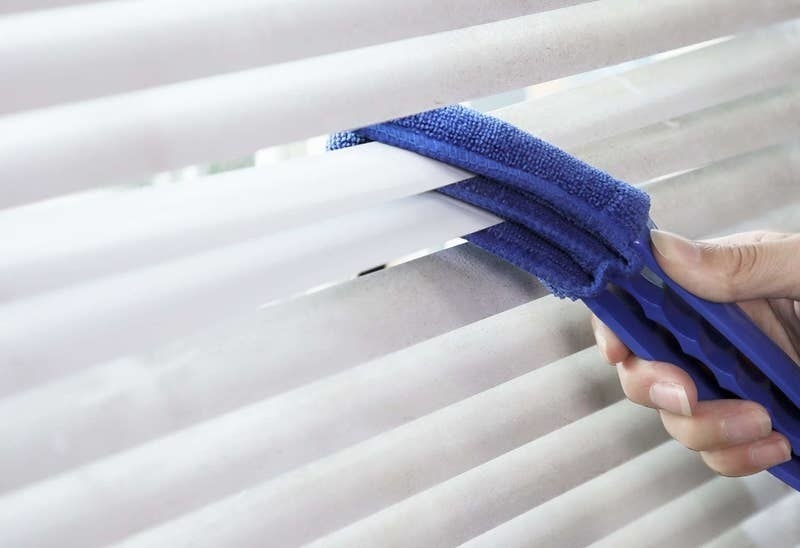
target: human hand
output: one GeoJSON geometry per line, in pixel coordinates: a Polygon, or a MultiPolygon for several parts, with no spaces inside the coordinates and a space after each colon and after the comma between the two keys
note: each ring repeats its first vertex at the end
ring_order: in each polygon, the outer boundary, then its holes
{"type": "MultiPolygon", "coordinates": [[[[622,387],[628,399],[638,404],[658,409],[665,428],[670,435],[684,445],[699,452],[707,465],[718,473],[728,476],[742,476],[755,473],[789,460],[791,456],[789,443],[783,435],[773,432],[770,417],[759,403],[741,400],[697,401],[697,388],[687,373],[673,364],[647,361],[637,357],[594,315],[592,323],[599,350],[609,363],[616,364],[622,387]]],[[[665,272],[685,289],[708,300],[720,302],[737,302],[753,321],[796,362],[800,361],[800,235],[759,232],[744,233],[702,242],[693,242],[663,231],[653,231],[651,237],[656,258],[665,272]]]]}

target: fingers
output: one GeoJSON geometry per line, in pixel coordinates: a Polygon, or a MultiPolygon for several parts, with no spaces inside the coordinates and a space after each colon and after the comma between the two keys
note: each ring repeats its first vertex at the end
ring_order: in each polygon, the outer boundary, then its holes
{"type": "Polygon", "coordinates": [[[735,477],[749,475],[762,471],[789,460],[791,456],[790,451],[790,446],[786,438],[777,432],[773,432],[764,439],[751,443],[742,444],[713,451],[700,452],[704,462],[713,470],[722,475],[735,477]]]}
{"type": "Polygon", "coordinates": [[[611,364],[616,364],[623,361],[631,355],[630,351],[606,325],[596,316],[592,315],[591,320],[592,325],[596,342],[602,356],[611,364]]]}
{"type": "Polygon", "coordinates": [[[650,362],[631,355],[616,366],[626,397],[635,403],[658,409],[665,428],[670,435],[686,447],[700,452],[707,465],[718,473],[728,476],[739,476],[753,474],[786,461],[790,458],[790,447],[787,440],[780,434],[772,431],[772,423],[766,410],[758,403],[741,400],[722,400],[698,402],[696,387],[688,374],[676,366],[661,362],[650,362]]]}
{"type": "Polygon", "coordinates": [[[769,435],[772,431],[771,419],[765,409],[757,403],[740,400],[699,401],[693,409],[693,415],[689,417],[665,412],[661,414],[662,422],[670,435],[688,448],[698,451],[710,451],[759,440],[769,435]]]}
{"type": "Polygon", "coordinates": [[[686,372],[676,366],[662,362],[650,362],[631,355],[628,359],[624,360],[617,368],[623,390],[628,399],[641,405],[667,411],[671,413],[689,417],[693,415],[693,410],[697,403],[697,392],[695,384],[686,372]]]}
{"type": "Polygon", "coordinates": [[[707,242],[693,242],[671,233],[654,230],[650,234],[657,260],[668,275],[691,292],[708,299],[723,302],[733,302],[758,298],[800,298],[800,278],[796,274],[800,269],[800,235],[789,235],[759,232],[742,234],[707,242]]]}

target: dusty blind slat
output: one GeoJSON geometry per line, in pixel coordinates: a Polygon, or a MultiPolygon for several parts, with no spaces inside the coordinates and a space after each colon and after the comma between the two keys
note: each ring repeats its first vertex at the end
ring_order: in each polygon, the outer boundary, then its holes
{"type": "Polygon", "coordinates": [[[531,84],[800,16],[800,5],[794,0],[767,0],[744,3],[727,0],[657,0],[633,4],[626,0],[601,0],[559,10],[246,71],[186,82],[49,110],[0,118],[0,206],[19,204],[88,187],[135,179],[154,172],[215,158],[228,158],[252,152],[261,147],[291,141],[531,84]]]}
{"type": "Polygon", "coordinates": [[[108,95],[346,50],[531,14],[575,4],[582,0],[501,0],[489,3],[478,0],[446,0],[433,3],[423,0],[397,1],[339,0],[333,3],[322,0],[227,0],[223,2],[208,0],[119,0],[75,5],[71,10],[42,11],[0,21],[0,59],[0,80],[17,82],[0,90],[0,114],[108,95]]]}

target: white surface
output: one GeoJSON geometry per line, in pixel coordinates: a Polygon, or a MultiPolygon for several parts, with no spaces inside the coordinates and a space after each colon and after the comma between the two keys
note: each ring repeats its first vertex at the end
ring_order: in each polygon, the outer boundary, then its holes
{"type": "Polygon", "coordinates": [[[163,170],[250,153],[262,147],[365,124],[445,104],[507,90],[673,48],[800,15],[800,0],[762,0],[754,3],[729,0],[656,0],[634,3],[624,0],[602,0],[558,10],[422,37],[131,93],[78,104],[0,118],[0,206],[9,206],[90,187],[120,183],[163,170]]]}
{"type": "Polygon", "coordinates": [[[609,171],[622,180],[637,182],[684,170],[687,166],[695,167],[704,165],[754,149],[770,146],[798,138],[800,123],[800,83],[788,86],[674,118],[644,128],[578,147],[572,150],[575,155],[590,164],[609,171]],[[683,154],[675,154],[674,150],[681,150],[683,154]]]}
{"type": "Polygon", "coordinates": [[[312,224],[427,190],[471,177],[469,173],[397,148],[370,142],[360,147],[284,162],[271,166],[237,170],[195,180],[123,190],[116,189],[18,208],[0,214],[0,232],[16,236],[0,240],[0,254],[4,259],[0,269],[0,301],[9,300],[105,275],[114,274],[312,224]]]}
{"type": "MultiPolygon", "coordinates": [[[[13,14],[28,11],[41,10],[74,5],[75,4],[90,3],[92,0],[12,0],[0,0],[0,15],[7,14],[13,14]]],[[[93,0],[96,1],[104,1],[102,0],[93,0]]]]}
{"type": "MultiPolygon", "coordinates": [[[[478,248],[462,245],[281,304],[261,309],[214,327],[161,349],[88,368],[0,400],[0,414],[18,418],[1,424],[0,467],[5,470],[0,491],[6,491],[235,410],[262,401],[434,337],[446,335],[445,340],[418,348],[412,355],[426,371],[441,343],[454,350],[464,348],[470,334],[485,336],[498,343],[515,339],[539,349],[537,357],[544,364],[590,345],[585,308],[551,298],[538,300],[546,293],[533,278],[478,248]],[[532,301],[536,302],[463,332],[459,328],[532,301]],[[561,321],[531,332],[528,327],[538,316],[558,316],[561,321]],[[295,335],[303,332],[303,352],[298,352],[295,335]],[[219,367],[220,363],[235,364],[235,368],[219,367]],[[172,402],[182,402],[178,409],[172,402]]],[[[507,371],[503,365],[477,371],[474,382],[466,383],[469,367],[456,352],[451,358],[463,368],[462,378],[467,385],[502,381],[507,371]]],[[[511,359],[505,365],[516,371],[526,362],[511,359]]],[[[469,359],[481,364],[483,355],[476,349],[469,359]]],[[[388,358],[386,368],[397,369],[391,365],[398,357],[388,358]]]]}
{"type": "MultiPolygon", "coordinates": [[[[366,513],[424,486],[448,477],[618,401],[623,396],[612,369],[603,367],[594,348],[524,375],[541,364],[534,360],[519,360],[512,349],[525,345],[522,325],[514,325],[514,335],[502,337],[510,346],[498,345],[497,355],[516,362],[513,373],[502,367],[494,381],[483,373],[492,359],[488,356],[465,359],[481,341],[470,341],[442,367],[430,368],[430,361],[417,361],[420,351],[411,349],[223,416],[115,456],[0,499],[0,531],[14,531],[13,543],[27,541],[27,546],[45,546],[67,535],[81,545],[99,545],[246,490],[273,510],[259,520],[276,545],[289,546],[302,540],[290,535],[308,535],[306,539],[345,522],[353,512],[366,513]],[[105,527],[75,531],[102,507],[107,509],[105,527]],[[373,478],[397,478],[390,492],[384,481],[375,487],[373,478]],[[39,515],[53,515],[46,528],[39,527],[39,515]],[[296,531],[296,515],[308,519],[302,531],[296,531]],[[467,369],[460,383],[451,383],[454,375],[461,376],[460,365],[467,369]],[[537,399],[528,396],[537,390],[544,391],[537,399]],[[494,387],[505,375],[513,379],[494,387]],[[410,484],[403,481],[412,474],[417,478],[410,484]],[[447,431],[447,442],[439,437],[447,431]]],[[[441,359],[442,346],[433,342],[424,354],[441,359]]],[[[217,539],[218,545],[240,545],[233,541],[217,539]]],[[[238,495],[233,504],[249,504],[238,495]]]]}
{"type": "Polygon", "coordinates": [[[588,84],[558,92],[501,109],[494,114],[532,133],[566,148],[605,138],[643,126],[776,87],[796,78],[800,70],[800,21],[791,21],[739,35],[665,58],[659,58],[588,84]]]}
{"type": "Polygon", "coordinates": [[[418,250],[439,245],[465,230],[469,233],[498,222],[497,217],[440,195],[425,194],[399,200],[342,218],[334,219],[123,274],[0,305],[0,348],[3,362],[0,371],[0,394],[5,394],[58,373],[154,346],[223,319],[326,282],[344,280],[367,267],[381,264],[418,250]],[[461,215],[450,215],[453,207],[461,211],[461,215]]]}
{"type": "Polygon", "coordinates": [[[617,548],[621,546],[646,546],[650,548],[682,546],[697,546],[715,537],[720,530],[724,530],[777,501],[793,490],[768,474],[762,473],[757,475],[735,480],[719,477],[653,511],[602,539],[591,544],[591,548],[617,548]]]}
{"type": "MultiPolygon", "coordinates": [[[[41,12],[0,20],[0,81],[14,82],[14,86],[0,86],[0,114],[79,100],[256,67],[506,19],[574,4],[588,0],[495,0],[489,3],[478,0],[414,0],[392,1],[351,0],[223,0],[124,0],[83,4],[64,10],[41,12]]],[[[38,5],[69,3],[39,0],[38,5]]],[[[0,14],[10,6],[0,0],[0,14]]]]}
{"type": "MultiPolygon", "coordinates": [[[[666,439],[665,433],[657,427],[659,418],[650,410],[636,407],[628,401],[621,401],[584,418],[570,423],[551,433],[465,472],[316,541],[312,546],[341,547],[389,545],[402,546],[451,546],[465,541],[553,497],[651,449],[666,439]],[[616,427],[623,420],[627,428],[616,427]]],[[[223,544],[230,538],[247,545],[247,536],[225,537],[226,531],[222,530],[210,540],[223,544]]],[[[236,522],[236,529],[251,533],[251,539],[258,535],[257,531],[236,522]]],[[[142,542],[130,546],[154,546],[158,543],[142,542]]],[[[527,400],[536,401],[536,393],[528,391],[527,400]]],[[[153,540],[158,538],[158,530],[154,530],[153,540]]],[[[166,535],[163,540],[175,538],[166,535]]],[[[178,530],[179,522],[173,529],[178,530]]]]}
{"type": "Polygon", "coordinates": [[[733,527],[715,539],[703,545],[703,548],[763,548],[796,547],[800,539],[800,493],[793,492],[786,495],[777,502],[767,507],[733,527]]]}
{"type": "Polygon", "coordinates": [[[602,475],[560,495],[464,543],[463,548],[522,548],[532,546],[584,546],[685,493],[713,477],[713,472],[704,464],[699,456],[671,440],[617,467],[602,475]]]}

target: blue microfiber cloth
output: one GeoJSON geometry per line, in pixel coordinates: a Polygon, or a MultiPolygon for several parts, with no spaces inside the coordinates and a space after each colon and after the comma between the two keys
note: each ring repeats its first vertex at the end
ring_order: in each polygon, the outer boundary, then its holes
{"type": "Polygon", "coordinates": [[[645,193],[506,123],[461,106],[447,107],[332,136],[328,144],[331,150],[374,140],[416,152],[476,173],[473,178],[438,189],[442,193],[494,213],[506,221],[468,236],[468,240],[536,275],[558,296],[580,299],[640,357],[677,364],[691,376],[702,399],[723,399],[735,396],[756,401],[770,411],[775,429],[788,437],[796,456],[790,461],[774,467],[769,471],[800,492],[800,372],[791,358],[778,347],[734,304],[710,303],[689,293],[663,272],[650,247],[649,198],[645,193]],[[754,368],[762,373],[754,378],[754,368]]]}
{"type": "Polygon", "coordinates": [[[412,151],[456,166],[476,174],[473,178],[440,188],[439,192],[494,213],[507,221],[466,236],[467,240],[505,259],[538,277],[555,295],[574,299],[593,297],[602,291],[612,275],[630,275],[641,270],[641,259],[632,243],[646,229],[649,216],[649,198],[647,194],[590,166],[559,149],[507,123],[463,106],[453,105],[351,131],[334,134],[329,138],[328,149],[335,149],[376,141],[412,151]]]}

